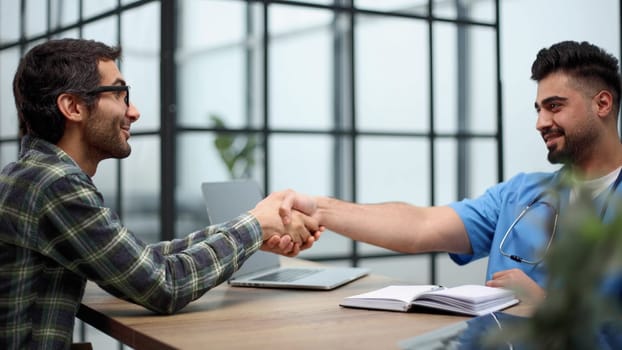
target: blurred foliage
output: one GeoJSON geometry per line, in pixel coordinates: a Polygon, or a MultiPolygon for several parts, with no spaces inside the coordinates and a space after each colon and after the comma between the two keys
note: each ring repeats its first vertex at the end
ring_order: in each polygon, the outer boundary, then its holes
{"type": "Polygon", "coordinates": [[[255,149],[258,144],[254,135],[239,135],[227,128],[223,120],[218,115],[210,115],[210,119],[214,126],[217,130],[214,144],[232,179],[248,178],[251,177],[252,168],[255,164],[255,149]]]}
{"type": "Polygon", "coordinates": [[[507,341],[516,344],[522,344],[519,348],[555,350],[562,349],[618,349],[622,338],[622,266],[622,202],[615,194],[606,200],[607,210],[616,212],[612,219],[604,223],[601,219],[600,206],[595,206],[591,195],[572,176],[568,176],[560,186],[573,186],[578,189],[577,198],[560,213],[560,223],[555,241],[545,259],[549,277],[547,285],[547,298],[538,305],[533,316],[515,326],[500,332],[497,337],[499,348],[507,347],[507,341]]]}

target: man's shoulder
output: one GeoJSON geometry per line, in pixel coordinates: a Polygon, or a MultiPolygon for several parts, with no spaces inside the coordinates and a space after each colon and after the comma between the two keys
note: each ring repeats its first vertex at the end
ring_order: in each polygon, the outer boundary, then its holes
{"type": "Polygon", "coordinates": [[[503,198],[507,201],[513,201],[522,198],[530,198],[536,196],[554,184],[554,182],[558,175],[558,171],[553,172],[526,172],[518,173],[506,180],[496,185],[491,187],[487,190],[487,194],[494,197],[503,198]]]}
{"type": "Polygon", "coordinates": [[[558,175],[559,171],[552,172],[524,172],[518,173],[513,176],[507,180],[503,182],[504,184],[519,185],[532,187],[536,187],[545,186],[553,181],[558,175]]]}
{"type": "Polygon", "coordinates": [[[548,180],[551,181],[558,176],[559,170],[551,172],[524,172],[516,174],[504,182],[543,182],[548,180]]]}
{"type": "Polygon", "coordinates": [[[42,140],[28,140],[22,143],[22,149],[18,160],[7,165],[2,171],[0,178],[2,183],[18,181],[21,183],[28,183],[42,188],[62,178],[70,176],[84,177],[85,180],[89,179],[86,175],[69,156],[57,147],[42,140]]]}

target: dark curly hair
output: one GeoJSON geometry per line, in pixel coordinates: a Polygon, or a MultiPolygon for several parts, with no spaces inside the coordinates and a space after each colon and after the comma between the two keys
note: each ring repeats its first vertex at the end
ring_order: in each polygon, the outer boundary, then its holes
{"type": "Polygon", "coordinates": [[[582,86],[586,86],[601,89],[609,90],[613,96],[616,115],[620,105],[621,83],[618,60],[612,55],[600,48],[587,42],[564,41],[553,45],[549,49],[545,48],[540,50],[532,66],[532,74],[531,79],[539,82],[550,74],[559,71],[569,75],[582,86]]]}
{"type": "Polygon", "coordinates": [[[65,117],[61,114],[56,101],[58,96],[63,93],[73,93],[79,96],[91,111],[97,100],[97,95],[87,94],[100,84],[101,77],[98,70],[98,62],[106,60],[115,60],[121,56],[121,49],[112,47],[97,41],[78,39],[62,39],[48,41],[34,47],[21,59],[13,81],[13,90],[19,119],[20,131],[22,135],[29,134],[46,140],[52,143],[57,143],[63,135],[65,128],[65,117]]]}

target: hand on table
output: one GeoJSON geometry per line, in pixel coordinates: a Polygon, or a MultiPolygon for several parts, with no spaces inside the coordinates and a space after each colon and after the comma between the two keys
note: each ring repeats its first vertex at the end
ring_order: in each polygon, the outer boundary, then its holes
{"type": "Polygon", "coordinates": [[[520,299],[527,300],[537,303],[543,300],[546,295],[545,290],[529,277],[520,269],[511,269],[507,270],[499,271],[493,274],[492,279],[486,282],[486,286],[506,288],[515,291],[520,299]]]}

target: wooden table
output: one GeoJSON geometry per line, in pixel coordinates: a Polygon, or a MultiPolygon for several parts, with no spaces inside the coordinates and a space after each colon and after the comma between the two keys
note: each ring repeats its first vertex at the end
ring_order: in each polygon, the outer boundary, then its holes
{"type": "MultiPolygon", "coordinates": [[[[343,308],[338,305],[342,298],[397,283],[394,279],[376,275],[370,275],[331,291],[317,291],[231,287],[225,283],[211,290],[176,314],[167,316],[156,315],[142,307],[121,300],[110,295],[89,281],[78,317],[85,322],[129,346],[138,349],[338,349],[398,349],[398,341],[467,319],[461,316],[415,313],[407,313],[343,308]]],[[[283,258],[287,265],[298,265],[300,260],[283,258]]],[[[521,310],[519,306],[512,309],[521,310]]]]}

